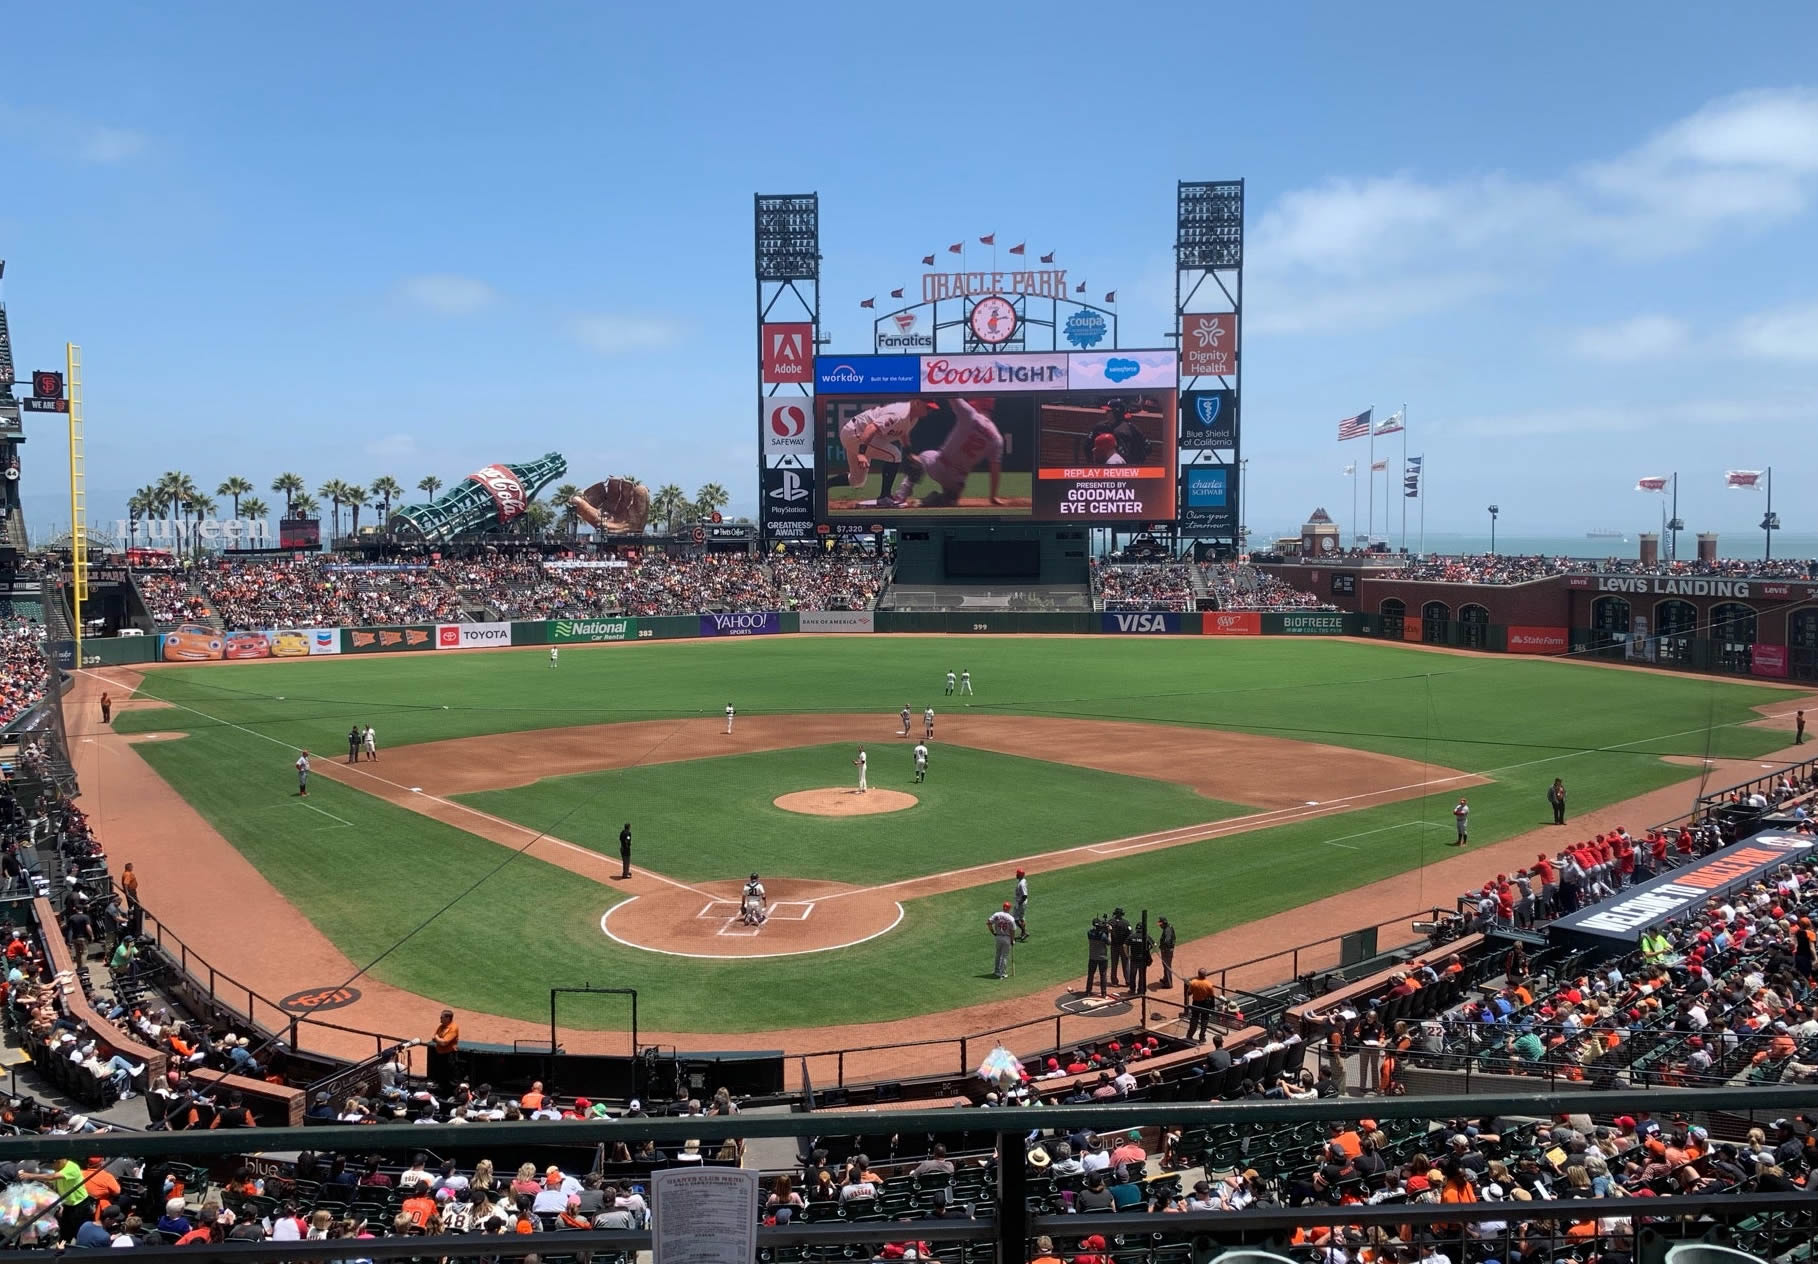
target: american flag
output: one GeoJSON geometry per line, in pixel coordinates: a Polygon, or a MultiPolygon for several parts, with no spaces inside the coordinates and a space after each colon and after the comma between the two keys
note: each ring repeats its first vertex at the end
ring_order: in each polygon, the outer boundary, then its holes
{"type": "Polygon", "coordinates": [[[1362,413],[1340,421],[1338,428],[1338,439],[1341,441],[1368,436],[1371,431],[1372,409],[1367,409],[1362,413]]]}
{"type": "Polygon", "coordinates": [[[1669,482],[1669,476],[1645,476],[1637,480],[1635,490],[1645,492],[1664,492],[1669,482]]]}
{"type": "Polygon", "coordinates": [[[1731,470],[1726,472],[1726,487],[1737,489],[1755,490],[1759,488],[1763,471],[1731,470]]]}

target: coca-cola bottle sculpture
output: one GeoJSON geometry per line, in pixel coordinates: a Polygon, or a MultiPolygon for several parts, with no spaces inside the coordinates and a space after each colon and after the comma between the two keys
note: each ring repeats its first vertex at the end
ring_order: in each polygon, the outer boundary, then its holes
{"type": "Polygon", "coordinates": [[[484,467],[452,486],[445,494],[428,504],[403,507],[392,516],[388,527],[395,537],[407,542],[444,542],[458,536],[501,530],[520,515],[544,488],[566,473],[566,459],[557,453],[549,453],[534,462],[518,465],[495,464],[484,467]]]}

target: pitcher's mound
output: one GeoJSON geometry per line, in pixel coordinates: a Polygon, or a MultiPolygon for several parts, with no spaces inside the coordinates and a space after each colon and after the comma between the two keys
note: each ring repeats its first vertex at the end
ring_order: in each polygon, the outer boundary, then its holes
{"type": "Polygon", "coordinates": [[[900,811],[914,806],[918,801],[915,795],[894,790],[874,789],[861,793],[854,788],[828,788],[794,792],[780,796],[773,800],[774,805],[786,811],[822,816],[852,816],[878,814],[900,811]]]}

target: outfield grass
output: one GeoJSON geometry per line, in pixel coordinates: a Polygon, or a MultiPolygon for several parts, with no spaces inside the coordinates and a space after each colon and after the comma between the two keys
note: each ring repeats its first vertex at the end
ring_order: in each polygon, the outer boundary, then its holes
{"type": "Polygon", "coordinates": [[[850,783],[851,743],[650,765],[549,778],[526,786],[453,796],[483,811],[616,856],[617,822],[638,822],[639,863],[689,882],[741,877],[755,862],[769,874],[872,884],[1215,820],[1252,810],[1204,797],[1180,785],[944,744],[933,748],[928,781],[914,785],[909,742],[871,747],[870,785],[915,793],[920,801],[908,810],[856,819],[815,817],[776,808],[771,800],[784,793],[850,783]],[[599,823],[571,834],[573,824],[599,823]]]}
{"type": "MultiPolygon", "coordinates": [[[[432,655],[175,669],[148,674],[143,691],[196,710],[128,711],[115,716],[120,731],[187,730],[191,737],[136,748],[328,936],[361,963],[385,950],[506,855],[503,848],[326,780],[309,801],[351,823],[346,829],[293,810],[289,746],[336,751],[350,722],[374,723],[385,746],[498,731],[714,712],[731,697],[743,713],[867,710],[891,717],[904,700],[949,710],[938,689],[946,669],[970,668],[980,692],[971,703],[1006,713],[1099,716],[1247,730],[1376,750],[1492,776],[1471,792],[1473,841],[1491,843],[1545,822],[1544,786],[1564,775],[1577,813],[1689,777],[1692,770],[1660,763],[1661,753],[1750,756],[1780,747],[1783,735],[1743,725],[1782,692],[1707,678],[1602,670],[1541,661],[1430,655],[1389,646],[1270,641],[848,637],[641,645],[566,653],[556,673],[539,653],[432,655]]],[[[547,1013],[547,987],[587,980],[639,987],[643,1023],[654,1031],[747,1031],[904,1017],[1051,986],[1083,972],[1085,919],[1115,903],[1170,915],[1186,940],[1413,868],[1443,853],[1450,793],[1036,876],[1030,909],[1035,938],[1019,947],[1015,980],[995,983],[980,918],[1008,892],[976,887],[911,902],[896,933],[838,953],[740,963],[674,959],[616,946],[599,932],[598,916],[619,898],[611,889],[550,865],[518,859],[383,960],[377,977],[432,997],[534,1021],[547,1013]]],[[[616,830],[619,789],[644,801],[652,846],[672,828],[712,848],[730,818],[747,834],[762,828],[773,788],[748,812],[715,802],[722,784],[693,775],[751,760],[757,782],[803,751],[642,768],[632,777],[594,773],[528,788],[579,808],[593,780],[616,830]]],[[[1030,805],[968,813],[962,837],[877,847],[877,865],[908,874],[955,868],[948,848],[1041,851],[1055,820],[1094,809],[1074,780],[1105,775],[1067,768],[1030,805]]],[[[802,849],[802,872],[834,877],[822,846],[802,849]]],[[[1185,792],[1171,787],[1143,799],[1146,810],[1171,810],[1185,792]]],[[[1282,769],[1318,798],[1317,770],[1282,769]]],[[[1103,837],[1137,833],[1112,813],[1103,837]]],[[[1218,806],[1187,795],[1207,820],[1218,806]]],[[[807,785],[838,783],[818,769],[807,785]]],[[[971,751],[985,764],[1012,758],[971,751]]]]}

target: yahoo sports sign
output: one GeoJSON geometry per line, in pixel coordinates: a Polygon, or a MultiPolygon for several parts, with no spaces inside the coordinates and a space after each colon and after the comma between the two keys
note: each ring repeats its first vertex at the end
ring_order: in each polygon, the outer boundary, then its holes
{"type": "Polygon", "coordinates": [[[704,614],[699,616],[700,635],[704,637],[769,635],[780,632],[780,615],[776,612],[734,613],[704,614]]]}

